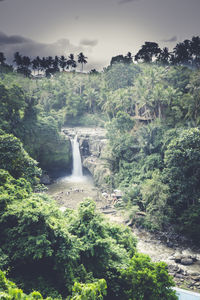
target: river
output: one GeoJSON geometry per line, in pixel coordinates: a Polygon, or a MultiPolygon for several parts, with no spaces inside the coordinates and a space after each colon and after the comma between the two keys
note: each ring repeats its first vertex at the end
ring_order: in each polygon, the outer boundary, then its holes
{"type": "MultiPolygon", "coordinates": [[[[49,185],[47,193],[55,199],[63,211],[67,208],[76,209],[81,201],[88,197],[92,198],[96,201],[97,209],[104,214],[110,221],[125,224],[127,223],[127,217],[120,211],[115,208],[109,199],[103,197],[102,192],[96,187],[94,185],[92,177],[88,175],[83,175],[80,153],[78,145],[77,136],[72,139],[73,157],[77,159],[73,159],[73,172],[71,176],[65,176],[57,179],[53,184],[49,185]]],[[[200,292],[200,251],[195,251],[191,249],[178,246],[169,247],[154,235],[144,230],[140,230],[136,228],[132,228],[133,234],[137,237],[138,241],[137,247],[138,251],[149,255],[154,262],[163,261],[167,263],[169,267],[169,271],[174,277],[177,286],[183,286],[200,292]],[[196,257],[198,258],[196,262],[189,266],[186,266],[175,263],[173,258],[175,253],[181,253],[181,255],[196,257]],[[197,279],[199,275],[199,281],[197,279]]]]}

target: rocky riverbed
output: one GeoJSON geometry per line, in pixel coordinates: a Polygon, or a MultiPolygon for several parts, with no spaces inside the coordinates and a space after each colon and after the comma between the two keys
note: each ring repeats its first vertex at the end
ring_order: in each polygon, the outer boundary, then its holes
{"type": "MultiPolygon", "coordinates": [[[[186,246],[186,242],[184,239],[184,242],[179,244],[172,236],[171,239],[168,233],[153,234],[143,229],[138,228],[133,225],[131,227],[133,234],[137,237],[138,241],[137,247],[139,252],[147,254],[151,257],[152,261],[156,262],[163,261],[167,263],[170,275],[173,276],[177,286],[180,287],[195,291],[200,293],[200,249],[193,249],[193,247],[190,248],[186,246]]],[[[129,221],[120,211],[116,211],[116,213],[109,216],[109,220],[119,223],[119,222],[125,225],[127,225],[129,221]]]]}
{"type": "MultiPolygon", "coordinates": [[[[130,227],[138,240],[138,251],[149,255],[153,261],[157,262],[159,261],[163,261],[167,263],[169,268],[169,273],[173,276],[177,286],[186,288],[200,292],[200,251],[191,249],[171,242],[170,244],[160,235],[155,235],[133,226],[134,227],[130,227]]],[[[89,196],[91,198],[95,199],[97,205],[97,209],[101,212],[111,221],[123,224],[127,226],[128,220],[124,214],[115,208],[112,199],[104,197],[99,189],[95,187],[91,176],[85,176],[80,180],[74,181],[70,176],[58,179],[57,181],[50,185],[47,193],[53,197],[59,204],[62,211],[66,208],[76,209],[79,203],[89,196]]]]}

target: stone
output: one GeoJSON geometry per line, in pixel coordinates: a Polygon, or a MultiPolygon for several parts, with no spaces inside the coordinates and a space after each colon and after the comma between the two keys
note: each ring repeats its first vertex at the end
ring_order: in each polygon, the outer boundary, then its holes
{"type": "Polygon", "coordinates": [[[192,265],[193,264],[193,260],[190,258],[182,258],[180,263],[184,265],[192,265]]]}
{"type": "Polygon", "coordinates": [[[198,260],[196,255],[194,255],[191,257],[194,263],[195,262],[198,260]]]}
{"type": "Polygon", "coordinates": [[[176,263],[180,263],[182,258],[182,255],[177,253],[174,255],[174,259],[176,263]]]}
{"type": "Polygon", "coordinates": [[[169,248],[173,248],[174,246],[174,245],[170,240],[169,242],[168,240],[167,245],[169,248]]]}
{"type": "Polygon", "coordinates": [[[174,256],[170,256],[169,258],[168,256],[168,260],[174,260],[174,256]]]}
{"type": "Polygon", "coordinates": [[[181,279],[183,279],[185,277],[181,274],[177,274],[179,273],[175,274],[175,277],[181,279]]]}
{"type": "Polygon", "coordinates": [[[200,273],[198,272],[188,272],[190,276],[200,276],[200,273]]]}
{"type": "Polygon", "coordinates": [[[198,283],[197,281],[194,285],[197,287],[199,287],[200,285],[199,281],[198,283]]]}
{"type": "Polygon", "coordinates": [[[40,179],[40,183],[42,184],[49,185],[52,183],[50,176],[49,178],[49,175],[45,174],[44,173],[40,179]]]}
{"type": "Polygon", "coordinates": [[[196,281],[200,281],[200,276],[192,276],[192,278],[191,276],[192,280],[196,281]]]}
{"type": "Polygon", "coordinates": [[[121,198],[123,196],[123,192],[120,190],[116,190],[118,189],[114,190],[114,192],[117,198],[121,198]]]}
{"type": "Polygon", "coordinates": [[[177,272],[181,269],[177,266],[179,265],[168,265],[168,269],[173,272],[177,272]]]}

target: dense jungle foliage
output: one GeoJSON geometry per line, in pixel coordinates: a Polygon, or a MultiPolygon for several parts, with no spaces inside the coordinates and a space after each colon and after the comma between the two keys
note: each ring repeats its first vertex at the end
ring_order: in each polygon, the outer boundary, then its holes
{"type": "Polygon", "coordinates": [[[113,173],[109,180],[111,186],[125,190],[124,203],[132,212],[131,217],[139,210],[146,212],[146,217],[135,220],[152,230],[163,230],[172,226],[178,231],[198,242],[199,236],[200,185],[199,180],[199,145],[200,97],[199,87],[200,81],[200,72],[198,68],[193,68],[181,65],[162,65],[157,62],[148,64],[140,63],[112,63],[103,73],[79,74],[72,72],[59,72],[51,78],[31,79],[12,73],[1,73],[1,128],[7,133],[12,133],[22,141],[25,149],[34,159],[38,161],[41,168],[47,170],[66,168],[70,170],[71,164],[70,143],[58,132],[63,125],[102,126],[107,128],[107,136],[110,142],[108,163],[113,173]]]}
{"type": "Polygon", "coordinates": [[[0,226],[1,230],[0,241],[0,267],[3,271],[8,269],[9,277],[13,279],[20,288],[6,280],[5,275],[0,272],[0,295],[5,299],[22,299],[43,298],[40,294],[32,291],[37,289],[46,297],[48,296],[57,299],[69,297],[69,299],[104,299],[125,299],[147,299],[147,294],[152,299],[177,299],[170,287],[174,285],[172,279],[168,275],[167,266],[163,263],[152,263],[148,256],[137,253],[136,248],[136,241],[129,229],[118,225],[109,224],[99,213],[95,212],[95,201],[88,199],[80,205],[78,211],[67,210],[63,214],[53,201],[44,194],[32,194],[31,184],[23,178],[15,179],[6,171],[1,170],[0,190],[1,194],[0,203],[0,226]],[[30,295],[23,294],[22,289],[30,295]]]}
{"type": "Polygon", "coordinates": [[[122,207],[130,211],[133,221],[152,230],[165,230],[171,226],[179,233],[187,235],[195,242],[199,243],[200,205],[200,88],[200,69],[181,65],[163,65],[158,61],[147,64],[143,63],[134,64],[128,60],[113,63],[101,73],[79,74],[72,72],[60,72],[49,78],[27,78],[0,65],[0,215],[0,269],[7,272],[8,280],[3,272],[0,273],[0,296],[4,299],[39,299],[43,297],[78,299],[153,299],[177,299],[170,287],[174,285],[168,274],[166,265],[162,263],[152,263],[148,257],[137,253],[136,242],[129,229],[108,223],[95,210],[95,203],[89,199],[82,203],[77,211],[68,210],[63,214],[52,200],[44,194],[34,193],[42,171],[60,170],[64,168],[70,171],[71,165],[70,143],[60,132],[63,125],[105,126],[109,143],[107,164],[113,172],[108,181],[112,188],[121,188],[124,192],[122,207]],[[137,211],[145,212],[145,217],[138,217],[137,211]]]}

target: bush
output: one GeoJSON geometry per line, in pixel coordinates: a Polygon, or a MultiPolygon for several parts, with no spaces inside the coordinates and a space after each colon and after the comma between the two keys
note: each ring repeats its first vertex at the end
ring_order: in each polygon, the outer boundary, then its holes
{"type": "Polygon", "coordinates": [[[28,154],[24,149],[22,144],[19,139],[10,134],[1,134],[0,137],[0,168],[8,171],[13,177],[17,179],[21,177],[22,177],[31,182],[31,184],[35,185],[37,184],[39,180],[39,176],[41,175],[41,171],[37,166],[37,162],[31,158],[28,154]]]}

